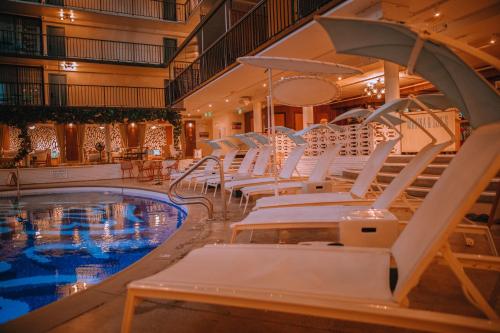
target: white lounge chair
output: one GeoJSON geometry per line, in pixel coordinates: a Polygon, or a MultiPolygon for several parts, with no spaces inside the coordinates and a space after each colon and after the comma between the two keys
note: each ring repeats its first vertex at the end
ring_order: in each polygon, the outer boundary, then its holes
{"type": "MultiPolygon", "coordinates": [[[[224,172],[224,180],[229,181],[236,178],[241,177],[241,178],[250,177],[251,173],[251,169],[259,152],[259,148],[250,148],[246,153],[237,170],[236,171],[228,170],[224,172]]],[[[214,187],[214,195],[215,197],[220,180],[220,176],[208,176],[205,181],[205,185],[202,192],[207,193],[209,187],[214,187]]]]}
{"type": "MultiPolygon", "coordinates": [[[[238,173],[229,175],[225,177],[225,181],[230,181],[235,179],[240,180],[248,179],[252,179],[256,177],[261,177],[265,175],[268,168],[268,165],[271,158],[272,152],[272,147],[268,145],[264,145],[259,148],[257,158],[254,165],[251,173],[238,173]]],[[[206,187],[214,187],[216,191],[216,189],[220,184],[220,180],[218,177],[214,177],[214,178],[207,180],[206,187]]]]}
{"type": "MultiPolygon", "coordinates": [[[[224,155],[223,164],[223,172],[225,173],[229,172],[233,162],[234,161],[239,150],[235,148],[230,150],[224,155]]],[[[205,184],[207,180],[216,177],[212,174],[208,174],[210,175],[204,175],[196,177],[192,179],[192,182],[194,182],[193,190],[196,190],[197,185],[201,183],[202,185],[202,191],[203,191],[205,184]]]]}
{"type": "Polygon", "coordinates": [[[349,192],[325,193],[309,193],[268,197],[262,198],[257,200],[254,209],[288,206],[315,205],[329,205],[338,201],[352,201],[356,203],[367,203],[372,201],[366,199],[366,195],[388,156],[398,141],[400,139],[393,139],[379,143],[368,159],[363,169],[352,186],[349,192]]]}
{"type": "Polygon", "coordinates": [[[477,128],[442,175],[391,248],[383,249],[348,247],[311,247],[300,245],[211,245],[192,251],[183,260],[156,274],[128,284],[122,327],[122,333],[130,332],[135,307],[144,299],[163,299],[224,305],[308,315],[437,332],[500,332],[500,321],[498,315],[466,274],[461,263],[451,251],[447,241],[449,236],[490,180],[500,170],[500,123],[477,128]],[[487,319],[427,310],[411,309],[408,296],[432,261],[439,256],[445,260],[460,283],[467,299],[485,315],[487,319]],[[398,276],[395,288],[391,291],[389,274],[392,257],[396,265],[398,276]]]}
{"type": "MultiPolygon", "coordinates": [[[[330,206],[313,206],[277,207],[252,211],[241,221],[231,225],[233,233],[231,240],[234,241],[239,233],[244,230],[287,229],[296,228],[300,229],[309,228],[329,228],[336,227],[340,223],[346,221],[339,212],[346,214],[346,210],[357,216],[357,221],[366,220],[370,223],[372,215],[389,213],[388,210],[392,204],[427,166],[439,152],[449,145],[449,142],[435,144],[428,144],[408,163],[394,179],[380,196],[368,206],[366,199],[355,199],[348,193],[327,193],[330,200],[330,206]],[[339,205],[353,205],[353,207],[345,207],[339,205]]],[[[390,243],[393,239],[387,237],[386,241],[390,243]]],[[[392,220],[397,221],[395,215],[392,220]]]]}
{"type": "MultiPolygon", "coordinates": [[[[259,195],[271,195],[276,191],[280,192],[287,191],[294,191],[302,189],[304,185],[304,181],[290,181],[288,182],[280,182],[277,184],[272,183],[249,186],[241,189],[242,195],[246,200],[243,213],[245,213],[250,199],[252,196],[259,195]]],[[[325,150],[317,159],[317,161],[312,171],[307,180],[307,182],[318,183],[325,181],[328,174],[329,167],[337,155],[342,146],[339,145],[331,145],[325,149],[325,150]]]]}
{"type": "MultiPolygon", "coordinates": [[[[304,144],[302,145],[298,145],[294,147],[285,161],[284,164],[277,177],[278,181],[290,180],[291,179],[296,168],[308,145],[304,144]]],[[[244,187],[253,185],[271,183],[276,181],[276,177],[268,176],[266,177],[261,177],[230,181],[225,184],[225,190],[230,192],[229,199],[229,203],[231,199],[233,192],[244,187]]]]}

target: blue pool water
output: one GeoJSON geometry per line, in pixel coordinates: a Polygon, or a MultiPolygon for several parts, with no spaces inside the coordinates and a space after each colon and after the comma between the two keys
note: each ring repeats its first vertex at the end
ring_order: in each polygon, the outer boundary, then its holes
{"type": "Polygon", "coordinates": [[[85,192],[29,196],[25,196],[18,202],[14,199],[0,199],[0,323],[11,320],[56,300],[75,293],[97,283],[128,266],[142,257],[166,240],[182,223],[187,214],[180,208],[165,202],[114,193],[85,192]]]}

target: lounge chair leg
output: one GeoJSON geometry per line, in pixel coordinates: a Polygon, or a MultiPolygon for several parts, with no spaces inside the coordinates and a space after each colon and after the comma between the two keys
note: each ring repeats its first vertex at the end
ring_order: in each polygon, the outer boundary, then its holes
{"type": "Polygon", "coordinates": [[[121,329],[121,333],[129,333],[131,330],[132,321],[134,313],[135,308],[141,301],[141,299],[134,296],[131,292],[127,292],[127,293],[124,310],[121,329]]]}
{"type": "Polygon", "coordinates": [[[243,200],[244,195],[242,194],[240,198],[239,207],[241,207],[243,200]]]}
{"type": "Polygon", "coordinates": [[[250,244],[252,242],[254,230],[253,229],[250,231],[249,242],[250,244]]]}
{"type": "MultiPolygon", "coordinates": [[[[233,190],[231,187],[230,192],[229,199],[228,200],[228,204],[230,204],[232,196],[233,190]]],[[[226,189],[221,188],[221,191],[226,189]]]]}
{"type": "Polygon", "coordinates": [[[498,316],[494,309],[490,306],[483,296],[470,279],[464,271],[463,267],[456,257],[453,254],[448,243],[442,248],[442,254],[448,263],[452,271],[461,283],[463,292],[466,297],[471,303],[473,305],[484,313],[489,319],[494,320],[498,320],[498,316]]]}
{"type": "Polygon", "coordinates": [[[250,195],[246,195],[246,202],[244,208],[243,214],[247,213],[246,212],[250,197],[250,195]]]}
{"type": "Polygon", "coordinates": [[[217,192],[218,186],[215,186],[214,190],[214,194],[212,195],[215,197],[217,192]]]}
{"type": "Polygon", "coordinates": [[[234,228],[231,236],[230,243],[234,243],[235,242],[237,237],[239,233],[239,230],[236,230],[234,228]]]}

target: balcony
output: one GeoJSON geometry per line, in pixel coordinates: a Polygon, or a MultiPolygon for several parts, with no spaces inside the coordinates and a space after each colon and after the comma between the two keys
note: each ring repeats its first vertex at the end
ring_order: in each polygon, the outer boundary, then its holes
{"type": "Polygon", "coordinates": [[[114,64],[151,66],[165,66],[175,52],[177,48],[161,45],[147,44],[83,38],[41,34],[37,34],[15,31],[0,30],[0,54],[6,56],[16,56],[78,61],[95,62],[114,64]]]}
{"type": "Polygon", "coordinates": [[[201,86],[221,73],[228,68],[235,65],[238,57],[256,53],[275,41],[296,29],[312,19],[314,14],[318,14],[341,3],[346,0],[284,0],[280,1],[268,0],[262,0],[243,15],[224,15],[224,17],[232,17],[234,21],[225,22],[229,29],[207,47],[203,45],[199,46],[202,50],[201,54],[187,65],[184,60],[187,49],[200,42],[196,41],[197,37],[210,20],[216,17],[218,11],[228,5],[224,2],[212,11],[196,30],[186,40],[177,51],[175,56],[169,65],[171,75],[175,78],[170,82],[168,87],[169,101],[172,105],[178,103],[201,86]]]}
{"type": "Polygon", "coordinates": [[[62,107],[91,107],[95,108],[104,107],[133,108],[150,108],[157,109],[166,107],[165,92],[165,88],[114,86],[86,85],[61,84],[24,83],[6,82],[0,82],[0,107],[5,106],[39,106],[62,107]]]}
{"type": "Polygon", "coordinates": [[[202,0],[187,0],[182,3],[171,0],[17,0],[19,1],[28,2],[80,10],[101,12],[106,14],[123,15],[135,17],[148,18],[176,22],[186,22],[192,14],[195,8],[200,4],[202,0]]]}

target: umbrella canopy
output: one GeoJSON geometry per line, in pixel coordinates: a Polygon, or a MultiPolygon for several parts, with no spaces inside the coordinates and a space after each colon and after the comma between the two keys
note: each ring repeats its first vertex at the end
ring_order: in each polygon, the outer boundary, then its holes
{"type": "MultiPolygon", "coordinates": [[[[338,116],[334,120],[330,121],[333,123],[342,120],[350,118],[367,118],[375,112],[371,109],[359,108],[355,108],[344,113],[338,116]]],[[[399,125],[405,122],[397,116],[386,112],[383,116],[384,119],[377,117],[371,119],[370,121],[374,122],[378,122],[385,123],[386,121],[390,122],[390,125],[399,125]]]]}
{"type": "Polygon", "coordinates": [[[213,150],[221,149],[222,147],[214,140],[206,140],[205,143],[210,146],[213,150]]]}
{"type": "Polygon", "coordinates": [[[268,138],[260,134],[253,132],[248,132],[250,133],[246,133],[246,135],[257,141],[259,143],[265,145],[269,144],[269,142],[268,138]]]}
{"type": "Polygon", "coordinates": [[[340,74],[359,74],[363,72],[357,68],[345,65],[318,61],[281,57],[257,56],[249,56],[245,57],[241,57],[237,59],[240,63],[267,69],[273,69],[296,72],[319,75],[340,74]]]}
{"type": "Polygon", "coordinates": [[[244,134],[236,134],[235,137],[242,142],[249,148],[257,148],[258,146],[248,137],[244,134]]]}
{"type": "Polygon", "coordinates": [[[422,108],[422,104],[430,109],[445,109],[450,108],[455,106],[443,95],[441,94],[428,94],[424,95],[421,95],[409,98],[401,98],[395,99],[386,103],[379,108],[373,112],[365,119],[364,124],[372,121],[376,121],[382,116],[389,120],[389,117],[396,118],[398,117],[394,116],[390,116],[392,112],[398,112],[403,111],[408,108],[422,108]],[[421,104],[417,103],[421,101],[421,104]]]}
{"type": "Polygon", "coordinates": [[[405,66],[411,61],[413,71],[428,80],[444,93],[449,99],[469,120],[473,127],[478,127],[484,124],[493,122],[500,121],[500,97],[496,90],[484,79],[455,54],[449,47],[439,42],[426,40],[426,35],[413,31],[405,25],[389,22],[368,20],[364,19],[317,17],[316,19],[329,35],[337,52],[340,53],[371,57],[387,60],[405,66]],[[413,51],[416,43],[418,53],[413,51]]]}

